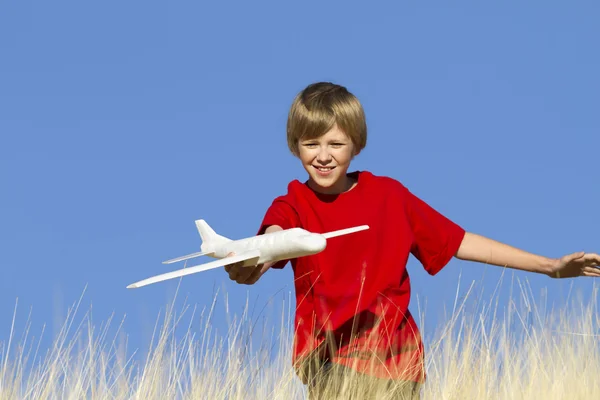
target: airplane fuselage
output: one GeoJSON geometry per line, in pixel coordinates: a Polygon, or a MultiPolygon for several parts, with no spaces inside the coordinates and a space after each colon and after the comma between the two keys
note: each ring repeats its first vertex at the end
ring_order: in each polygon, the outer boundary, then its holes
{"type": "Polygon", "coordinates": [[[242,239],[234,240],[216,245],[212,250],[215,258],[224,258],[231,253],[240,254],[247,251],[254,250],[259,250],[260,257],[257,263],[246,263],[250,265],[262,264],[264,263],[290,259],[315,254],[324,250],[326,246],[326,239],[322,235],[313,233],[300,228],[294,228],[286,230],[279,231],[242,239]]]}

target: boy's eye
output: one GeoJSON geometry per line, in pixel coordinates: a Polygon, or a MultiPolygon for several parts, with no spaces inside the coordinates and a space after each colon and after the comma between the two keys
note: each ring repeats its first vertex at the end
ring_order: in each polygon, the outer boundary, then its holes
{"type": "MultiPolygon", "coordinates": [[[[313,148],[318,146],[320,144],[316,143],[303,143],[302,145],[309,148],[313,148]]],[[[331,143],[330,145],[335,148],[339,148],[345,145],[344,143],[340,143],[334,142],[335,143],[331,143]]]]}

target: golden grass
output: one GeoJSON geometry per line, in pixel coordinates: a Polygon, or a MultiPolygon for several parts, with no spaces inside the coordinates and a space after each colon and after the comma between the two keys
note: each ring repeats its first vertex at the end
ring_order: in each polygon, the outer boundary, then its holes
{"type": "MultiPolygon", "coordinates": [[[[178,314],[171,304],[158,320],[150,347],[142,358],[135,350],[128,355],[126,335],[121,331],[123,321],[118,325],[114,336],[108,336],[111,320],[97,328],[92,324],[91,309],[76,323],[77,313],[81,303],[80,299],[69,311],[63,327],[48,349],[40,350],[40,343],[28,339],[30,322],[17,342],[13,325],[9,337],[0,347],[0,400],[25,399],[259,399],[307,399],[306,390],[291,368],[291,318],[282,318],[278,326],[264,324],[258,332],[258,323],[249,317],[248,306],[240,318],[234,315],[227,334],[218,335],[210,324],[215,304],[200,312],[188,305],[178,314]]],[[[428,327],[419,324],[426,338],[426,364],[428,379],[421,393],[421,399],[600,399],[600,336],[596,289],[587,303],[568,300],[560,308],[548,310],[537,302],[527,285],[517,282],[517,294],[511,294],[508,306],[500,308],[496,294],[487,297],[474,294],[474,284],[458,299],[447,322],[428,339],[428,327]]],[[[347,387],[336,389],[341,399],[352,398],[346,391],[357,391],[352,383],[347,387]]]]}

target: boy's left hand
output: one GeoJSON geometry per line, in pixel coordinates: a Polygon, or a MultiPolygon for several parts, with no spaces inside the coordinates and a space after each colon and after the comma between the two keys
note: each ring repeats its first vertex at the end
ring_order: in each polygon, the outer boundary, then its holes
{"type": "Polygon", "coordinates": [[[593,253],[578,252],[572,254],[566,255],[559,259],[555,260],[548,275],[553,278],[569,278],[581,276],[600,277],[600,255],[593,253]]]}

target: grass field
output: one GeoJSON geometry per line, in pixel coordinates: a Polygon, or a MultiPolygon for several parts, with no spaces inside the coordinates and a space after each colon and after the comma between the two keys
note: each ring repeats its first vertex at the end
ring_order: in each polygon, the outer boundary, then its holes
{"type": "MultiPolygon", "coordinates": [[[[291,340],[290,317],[277,326],[261,325],[249,319],[248,313],[233,317],[229,332],[224,335],[216,334],[209,323],[212,307],[199,311],[189,306],[177,313],[169,306],[159,317],[150,348],[129,351],[119,324],[109,321],[98,328],[93,325],[88,313],[82,313],[77,302],[69,312],[64,325],[50,348],[42,349],[25,326],[23,335],[2,338],[0,365],[0,399],[195,399],[306,399],[306,391],[291,369],[291,340]],[[116,326],[117,335],[108,336],[110,325],[116,326]],[[253,334],[262,337],[258,345],[251,338],[253,334]]],[[[511,301],[500,309],[496,296],[478,297],[474,286],[459,289],[466,293],[458,297],[443,327],[428,335],[429,327],[420,325],[426,338],[428,380],[420,394],[423,399],[600,399],[600,333],[596,290],[588,303],[571,299],[557,308],[536,307],[540,302],[523,282],[515,282],[511,301]]],[[[348,394],[340,393],[339,398],[351,398],[348,394]]]]}

